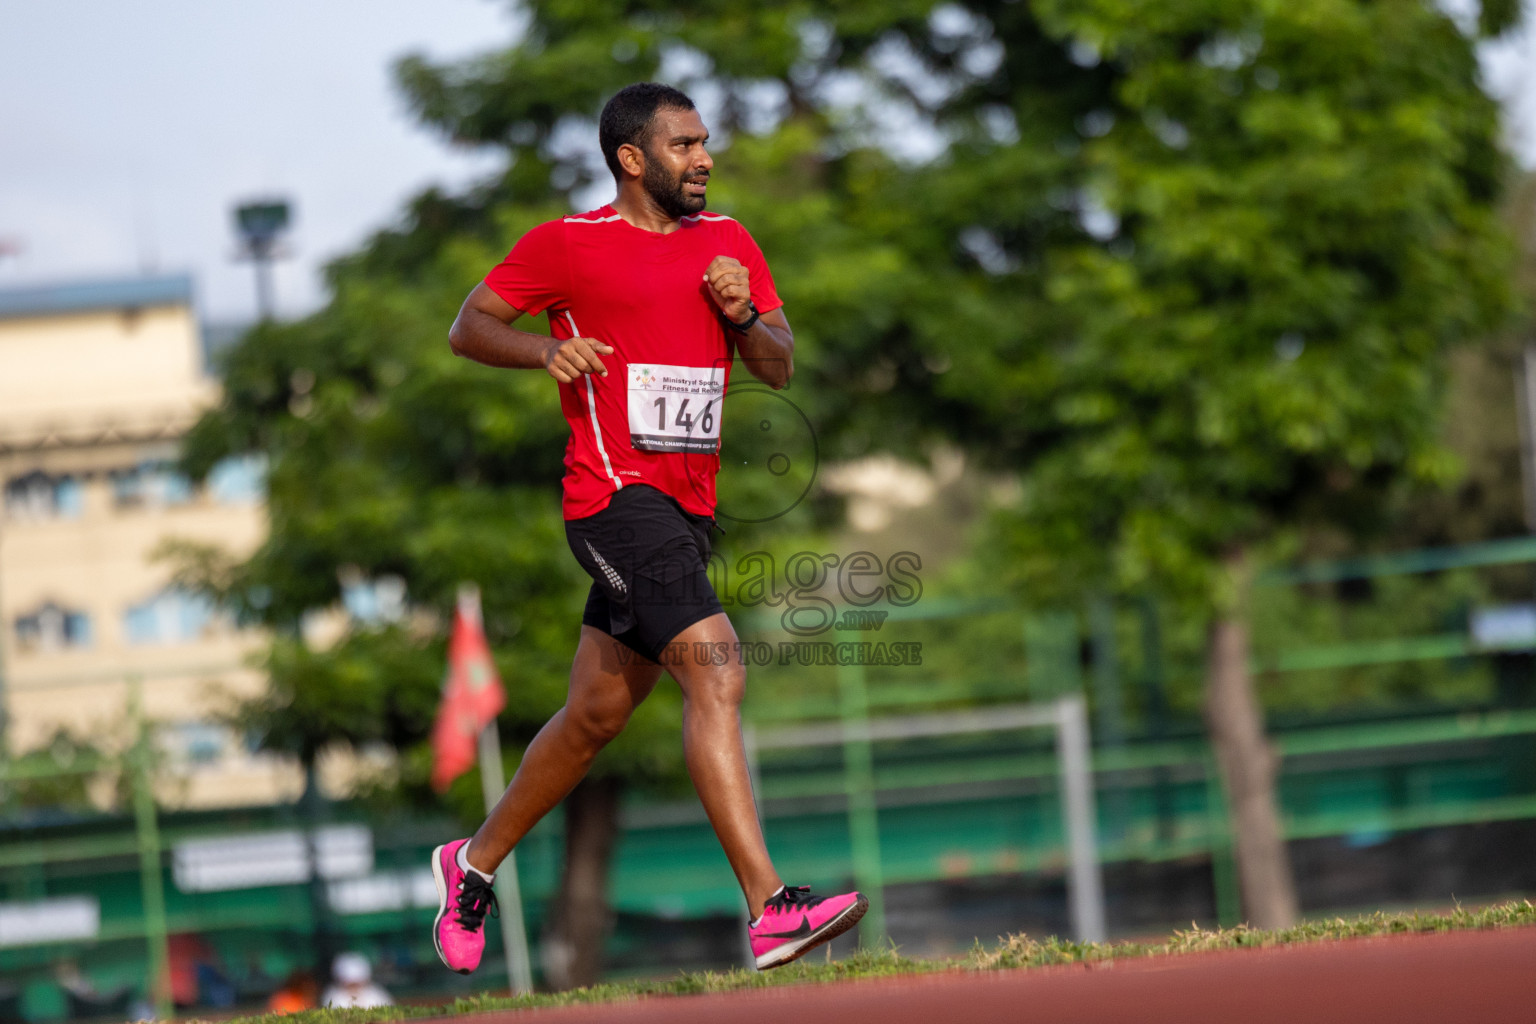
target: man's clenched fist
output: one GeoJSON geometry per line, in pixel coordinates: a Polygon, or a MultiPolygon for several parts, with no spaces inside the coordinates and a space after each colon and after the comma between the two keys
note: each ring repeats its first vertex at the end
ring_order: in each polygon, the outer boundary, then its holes
{"type": "Polygon", "coordinates": [[[561,341],[552,342],[545,354],[545,367],[548,373],[562,383],[572,383],[584,374],[597,374],[606,378],[608,372],[598,354],[611,354],[615,351],[612,347],[594,339],[577,337],[561,341]]]}
{"type": "Polygon", "coordinates": [[[751,315],[750,303],[751,299],[748,269],[736,259],[721,255],[713,258],[703,277],[710,287],[710,294],[726,318],[735,323],[744,323],[751,315]]]}

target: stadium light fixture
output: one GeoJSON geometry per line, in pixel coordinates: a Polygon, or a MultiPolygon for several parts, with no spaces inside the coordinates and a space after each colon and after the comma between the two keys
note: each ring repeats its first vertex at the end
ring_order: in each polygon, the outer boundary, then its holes
{"type": "Polygon", "coordinates": [[[255,263],[256,273],[258,317],[264,321],[272,318],[274,309],[271,264],[273,260],[288,254],[281,244],[280,236],[288,229],[291,218],[291,205],[287,199],[269,197],[245,202],[235,207],[235,222],[242,242],[241,257],[255,263]]]}

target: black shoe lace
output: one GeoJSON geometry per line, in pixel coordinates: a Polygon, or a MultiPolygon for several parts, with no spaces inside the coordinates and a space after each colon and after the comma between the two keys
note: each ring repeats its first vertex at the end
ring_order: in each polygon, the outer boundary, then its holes
{"type": "Polygon", "coordinates": [[[809,910],[824,901],[827,897],[811,895],[810,886],[799,886],[793,887],[785,886],[779,893],[769,899],[766,904],[765,909],[776,909],[782,912],[793,906],[809,910]]]}
{"type": "Polygon", "coordinates": [[[459,920],[465,930],[472,932],[480,929],[488,912],[493,917],[499,917],[499,908],[492,884],[473,872],[466,872],[456,901],[459,920]]]}

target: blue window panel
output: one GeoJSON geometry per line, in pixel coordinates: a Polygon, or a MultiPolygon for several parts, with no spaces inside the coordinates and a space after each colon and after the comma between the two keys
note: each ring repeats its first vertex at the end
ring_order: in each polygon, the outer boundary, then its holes
{"type": "Polygon", "coordinates": [[[159,468],[153,473],[151,488],[159,504],[168,505],[182,505],[191,501],[194,493],[190,480],[185,475],[168,468],[159,468]]]}
{"type": "Polygon", "coordinates": [[[201,636],[214,617],[214,607],[207,598],[172,587],[155,595],[141,604],[129,607],[124,614],[124,626],[126,638],[130,644],[174,643],[195,640],[201,636]]]}
{"type": "Polygon", "coordinates": [[[142,472],[136,468],[131,470],[113,472],[111,476],[114,504],[119,507],[137,506],[144,501],[144,482],[142,472]]]}
{"type": "Polygon", "coordinates": [[[176,745],[180,748],[190,763],[197,765],[213,764],[221,760],[230,745],[228,733],[223,727],[203,722],[182,722],[168,728],[176,745]]]}
{"type": "Polygon", "coordinates": [[[154,643],[159,639],[157,619],[153,602],[129,608],[124,617],[124,628],[127,641],[131,644],[143,644],[154,643]]]}
{"type": "Polygon", "coordinates": [[[208,491],[217,502],[228,504],[252,504],[261,502],[265,497],[267,460],[259,454],[227,458],[218,463],[209,474],[207,483],[208,491]]]}
{"type": "Polygon", "coordinates": [[[30,614],[17,617],[13,623],[18,648],[22,650],[54,650],[88,648],[93,642],[92,622],[88,613],[64,608],[50,601],[30,614]]]}
{"type": "Polygon", "coordinates": [[[71,475],[52,477],[39,472],[6,482],[4,497],[6,511],[15,518],[39,520],[55,518],[78,518],[83,511],[83,487],[79,478],[71,475]]]}
{"type": "Polygon", "coordinates": [[[84,488],[79,478],[72,476],[64,476],[57,481],[54,488],[54,498],[55,512],[60,518],[77,519],[84,513],[84,488]]]}
{"type": "Polygon", "coordinates": [[[92,647],[93,635],[91,618],[87,613],[79,612],[70,612],[65,615],[64,627],[65,641],[66,647],[87,648],[92,647]]]}
{"type": "Polygon", "coordinates": [[[177,634],[175,639],[182,640],[195,639],[201,635],[211,620],[213,611],[211,604],[205,597],[175,591],[173,599],[177,618],[177,634]]]}
{"type": "Polygon", "coordinates": [[[26,651],[40,645],[41,629],[38,617],[34,615],[17,617],[14,624],[15,634],[18,648],[26,651]]]}

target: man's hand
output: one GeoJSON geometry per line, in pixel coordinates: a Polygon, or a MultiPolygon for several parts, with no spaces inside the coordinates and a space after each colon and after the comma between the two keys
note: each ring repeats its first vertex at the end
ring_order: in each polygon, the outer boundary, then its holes
{"type": "Polygon", "coordinates": [[[570,383],[578,379],[584,374],[596,374],[607,378],[608,372],[598,354],[611,354],[615,351],[612,347],[594,339],[577,337],[561,341],[551,341],[545,355],[545,367],[548,373],[561,383],[570,383]]]}
{"type": "MultiPolygon", "coordinates": [[[[742,358],[749,372],[774,389],[785,387],[792,375],[793,334],[781,308],[775,308],[761,315],[752,329],[745,332],[728,332],[728,343],[742,358]]],[[[742,324],[752,316],[749,271],[739,261],[721,254],[711,261],[704,276],[712,297],[724,317],[735,324],[742,324]]]]}
{"type": "Polygon", "coordinates": [[[748,269],[737,260],[723,255],[713,258],[707,269],[703,279],[709,284],[711,295],[725,317],[733,323],[744,323],[750,316],[751,295],[748,269]]]}

